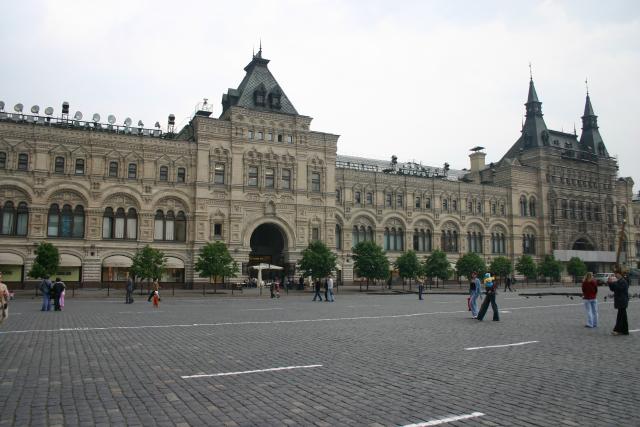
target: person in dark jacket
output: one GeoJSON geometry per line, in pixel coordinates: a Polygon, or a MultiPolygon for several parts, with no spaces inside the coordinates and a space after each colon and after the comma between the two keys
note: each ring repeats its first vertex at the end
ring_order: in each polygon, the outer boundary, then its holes
{"type": "Polygon", "coordinates": [[[126,295],[126,299],[125,304],[129,304],[134,302],[133,297],[133,292],[135,288],[135,284],[134,280],[131,276],[131,275],[127,274],[126,295]]]}
{"type": "Polygon", "coordinates": [[[49,311],[51,307],[51,299],[52,285],[51,281],[48,276],[44,276],[44,277],[40,285],[40,290],[43,296],[43,301],[41,311],[49,311]]]}
{"type": "Polygon", "coordinates": [[[614,292],[614,307],[618,310],[616,324],[611,335],[629,335],[628,320],[626,311],[629,301],[628,286],[628,282],[622,275],[621,271],[617,270],[615,273],[615,277],[609,277],[608,284],[610,290],[614,292]]]}
{"type": "Polygon", "coordinates": [[[54,301],[54,311],[61,311],[60,302],[60,298],[62,294],[66,287],[59,277],[57,277],[51,289],[51,294],[54,301]]]}
{"type": "Polygon", "coordinates": [[[322,302],[322,297],[320,293],[321,289],[321,283],[320,279],[317,279],[315,283],[315,294],[313,300],[314,301],[316,301],[316,298],[319,298],[319,301],[322,302]]]}

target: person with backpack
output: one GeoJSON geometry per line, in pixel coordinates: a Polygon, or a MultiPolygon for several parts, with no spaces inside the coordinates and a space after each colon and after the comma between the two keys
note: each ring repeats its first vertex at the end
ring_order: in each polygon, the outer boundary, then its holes
{"type": "Polygon", "coordinates": [[[493,321],[499,321],[499,316],[498,307],[496,301],[496,286],[494,282],[494,278],[489,273],[485,273],[483,282],[485,287],[485,293],[486,297],[481,307],[477,317],[478,321],[482,321],[488,309],[490,303],[492,308],[493,314],[493,321]]]}
{"type": "Polygon", "coordinates": [[[43,296],[43,299],[41,311],[49,311],[51,307],[51,299],[52,283],[48,275],[45,275],[40,285],[40,290],[43,296]]]}
{"type": "Polygon", "coordinates": [[[59,277],[57,277],[55,282],[52,287],[51,290],[52,297],[54,301],[54,311],[61,311],[60,300],[62,293],[66,287],[59,277]]]}

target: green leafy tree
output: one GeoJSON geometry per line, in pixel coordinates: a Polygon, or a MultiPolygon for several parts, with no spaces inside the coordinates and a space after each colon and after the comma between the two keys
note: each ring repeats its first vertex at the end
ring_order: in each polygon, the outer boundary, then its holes
{"type": "Polygon", "coordinates": [[[411,281],[413,280],[421,274],[422,267],[414,250],[409,250],[401,255],[394,263],[395,268],[398,269],[399,274],[401,278],[405,279],[409,279],[409,289],[411,289],[411,281]]]}
{"type": "Polygon", "coordinates": [[[537,277],[537,267],[531,256],[527,255],[523,255],[517,259],[516,264],[516,271],[520,274],[524,275],[528,279],[537,277]]]}
{"type": "Polygon", "coordinates": [[[500,256],[493,259],[490,265],[489,269],[492,274],[499,277],[504,278],[510,274],[512,269],[511,262],[508,258],[500,256]]]}
{"type": "Polygon", "coordinates": [[[584,276],[587,272],[587,267],[585,263],[581,259],[577,257],[572,257],[567,263],[566,269],[569,274],[573,276],[574,282],[578,282],[578,277],[584,276]]]}
{"type": "Polygon", "coordinates": [[[320,279],[328,276],[336,269],[336,255],[328,249],[322,241],[316,240],[310,243],[307,248],[303,250],[300,262],[300,269],[306,277],[310,276],[315,279],[320,279]]]}
{"type": "Polygon", "coordinates": [[[560,279],[560,274],[562,270],[562,265],[559,261],[555,260],[554,255],[545,255],[543,260],[539,263],[538,270],[541,275],[549,278],[551,283],[560,279]]]}
{"type": "Polygon", "coordinates": [[[129,270],[134,279],[138,278],[142,280],[146,279],[149,289],[151,280],[159,280],[165,270],[165,256],[163,252],[146,245],[146,246],[138,250],[134,256],[132,261],[132,265],[129,270]]]}
{"type": "Polygon", "coordinates": [[[367,278],[367,291],[369,286],[370,280],[385,279],[389,277],[389,262],[383,249],[373,241],[364,241],[357,244],[353,249],[354,268],[358,276],[367,278]]]}
{"type": "Polygon", "coordinates": [[[217,292],[217,285],[215,278],[219,277],[223,279],[226,277],[236,277],[239,270],[238,264],[233,259],[228,250],[227,246],[222,241],[217,241],[208,243],[200,249],[198,257],[195,264],[195,269],[199,274],[200,277],[205,277],[209,278],[209,282],[214,282],[214,292],[217,292]]]}
{"type": "Polygon", "coordinates": [[[450,276],[450,264],[444,252],[440,250],[436,249],[426,258],[423,269],[425,275],[431,279],[436,278],[440,279],[444,281],[450,276]]]}
{"type": "Polygon", "coordinates": [[[43,278],[46,276],[52,276],[57,272],[60,262],[59,251],[53,244],[45,242],[41,242],[36,249],[36,257],[32,267],[27,276],[34,278],[43,278]]]}
{"type": "Polygon", "coordinates": [[[480,275],[486,271],[486,265],[483,259],[476,253],[467,253],[458,259],[456,263],[456,271],[459,276],[464,276],[470,278],[472,273],[476,272],[480,275]]]}

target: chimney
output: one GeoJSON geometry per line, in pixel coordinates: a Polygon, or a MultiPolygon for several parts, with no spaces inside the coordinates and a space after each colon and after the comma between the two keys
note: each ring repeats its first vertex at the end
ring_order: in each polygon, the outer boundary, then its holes
{"type": "Polygon", "coordinates": [[[470,169],[472,173],[476,173],[480,171],[485,168],[485,161],[486,153],[479,151],[475,151],[469,155],[470,159],[470,169]]]}

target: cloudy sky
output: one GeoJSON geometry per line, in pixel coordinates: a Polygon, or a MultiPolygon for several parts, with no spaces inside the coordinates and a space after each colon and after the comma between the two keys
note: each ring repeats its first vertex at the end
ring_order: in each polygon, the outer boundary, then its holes
{"type": "Polygon", "coordinates": [[[72,112],[115,114],[119,123],[127,116],[150,125],[174,112],[178,122],[188,121],[197,102],[206,97],[215,105],[214,115],[221,114],[220,97],[230,87],[237,87],[260,39],[271,70],[299,113],[313,117],[312,129],[340,134],[338,153],[386,159],[395,153],[401,161],[416,160],[436,167],[446,162],[459,169],[468,166],[468,149],[478,144],[487,147],[487,161],[497,161],[519,136],[529,78],[529,62],[549,129],[579,132],[584,103],[586,77],[603,138],[611,154],[619,156],[621,176],[632,176],[640,190],[639,144],[640,136],[640,2],[611,0],[541,1],[334,1],[330,0],[262,1],[106,1],[26,1],[4,4],[0,22],[3,58],[0,67],[0,97],[10,109],[16,103],[54,107],[59,113],[62,101],[70,101],[72,112]]]}

